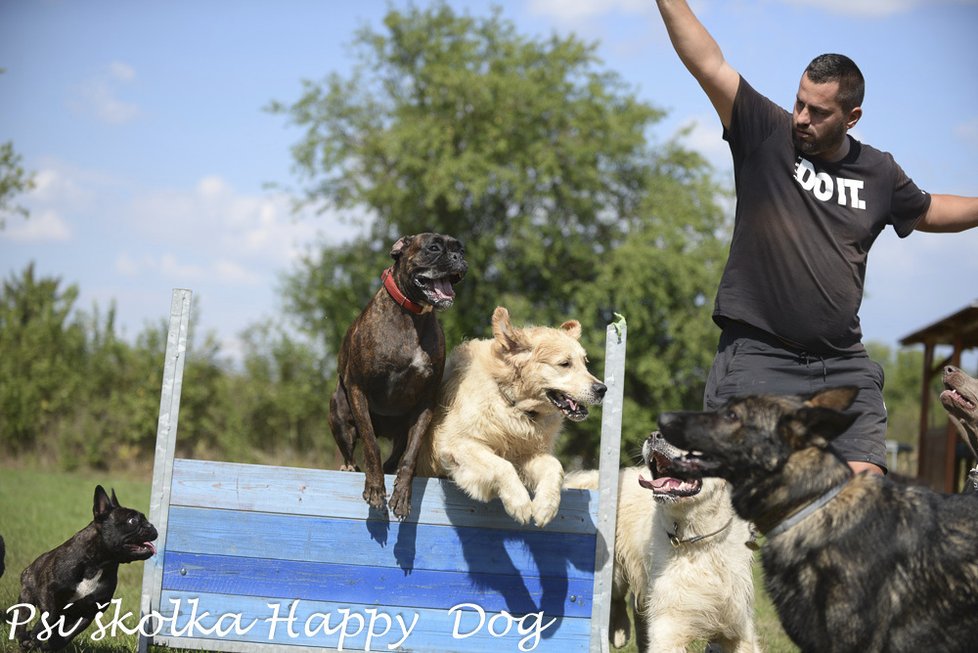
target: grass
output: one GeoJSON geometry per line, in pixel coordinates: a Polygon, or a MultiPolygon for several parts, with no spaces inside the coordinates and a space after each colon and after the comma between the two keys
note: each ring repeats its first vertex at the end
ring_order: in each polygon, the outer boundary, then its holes
{"type": "MultiPolygon", "coordinates": [[[[151,478],[120,477],[109,473],[52,472],[18,467],[0,466],[0,533],[6,541],[6,572],[0,580],[0,613],[18,602],[20,572],[40,554],[59,545],[88,523],[92,517],[92,497],[96,484],[101,484],[108,490],[114,487],[122,505],[148,512],[151,478]]],[[[798,651],[783,632],[774,609],[763,590],[760,565],[755,564],[756,622],[762,649],[768,653],[794,653],[798,651]]],[[[96,630],[93,625],[66,650],[70,653],[122,653],[136,650],[137,636],[122,636],[93,641],[88,637],[96,630]]],[[[121,599],[123,611],[138,613],[142,579],[142,563],[120,565],[118,588],[115,597],[121,599]]],[[[9,627],[0,620],[0,653],[14,653],[19,651],[15,642],[10,640],[9,627]]],[[[622,652],[632,653],[637,650],[633,641],[622,652]]],[[[702,646],[690,650],[703,651],[702,646]]]]}

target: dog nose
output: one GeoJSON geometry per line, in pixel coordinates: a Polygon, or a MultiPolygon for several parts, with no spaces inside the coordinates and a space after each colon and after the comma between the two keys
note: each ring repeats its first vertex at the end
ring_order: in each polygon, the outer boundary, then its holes
{"type": "Polygon", "coordinates": [[[606,393],[607,389],[606,385],[602,383],[595,383],[592,388],[594,393],[599,397],[603,398],[606,393]]]}

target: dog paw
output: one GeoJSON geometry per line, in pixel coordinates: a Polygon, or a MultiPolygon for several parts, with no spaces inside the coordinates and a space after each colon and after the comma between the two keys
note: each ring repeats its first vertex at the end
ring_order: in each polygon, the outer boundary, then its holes
{"type": "Polygon", "coordinates": [[[383,484],[378,486],[374,486],[367,484],[364,489],[363,496],[364,500],[371,506],[369,507],[379,510],[384,510],[387,496],[383,484]]]}
{"type": "Polygon", "coordinates": [[[555,501],[545,500],[538,496],[533,503],[533,520],[536,525],[542,527],[549,523],[556,515],[559,509],[559,498],[555,501]]]}
{"type": "Polygon", "coordinates": [[[356,465],[350,464],[344,464],[340,466],[339,471],[350,472],[355,472],[360,471],[356,465]]]}
{"type": "Polygon", "coordinates": [[[513,519],[522,525],[526,525],[529,524],[532,517],[532,504],[526,503],[525,505],[513,506],[512,510],[507,510],[513,519]]]}
{"type": "Polygon", "coordinates": [[[410,512],[411,505],[411,489],[410,484],[403,485],[396,483],[390,497],[389,504],[390,508],[397,519],[402,520],[406,518],[410,512]]]}
{"type": "Polygon", "coordinates": [[[528,496],[523,500],[508,501],[503,498],[503,504],[506,511],[513,519],[522,525],[527,525],[530,521],[533,515],[533,507],[528,496]]]}

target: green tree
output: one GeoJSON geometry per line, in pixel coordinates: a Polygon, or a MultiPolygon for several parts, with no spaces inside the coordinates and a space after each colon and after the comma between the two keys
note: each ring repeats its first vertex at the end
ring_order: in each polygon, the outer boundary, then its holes
{"type": "MultiPolygon", "coordinates": [[[[876,342],[868,342],[867,350],[872,359],[880,363],[884,370],[884,400],[886,405],[888,421],[887,428],[887,438],[916,447],[919,439],[922,382],[923,372],[923,352],[918,349],[894,349],[882,343],[876,342]]],[[[936,405],[939,389],[934,388],[932,399],[936,405]]]]}
{"type": "Polygon", "coordinates": [[[27,217],[28,213],[26,208],[12,203],[14,196],[30,190],[34,187],[33,175],[27,172],[22,165],[22,158],[13,148],[13,143],[8,141],[0,144],[0,229],[4,228],[6,221],[6,215],[17,214],[27,217]]]}
{"type": "MultiPolygon", "coordinates": [[[[12,199],[17,195],[30,190],[34,187],[33,175],[25,170],[22,165],[22,157],[14,150],[12,142],[8,141],[0,144],[0,229],[4,229],[6,217],[12,214],[17,214],[27,217],[28,213],[25,208],[12,203],[12,199]]],[[[0,76],[4,73],[6,69],[0,68],[0,76]]]]}
{"type": "MultiPolygon", "coordinates": [[[[605,327],[616,310],[629,318],[628,397],[624,428],[627,442],[634,445],[652,429],[658,411],[700,405],[704,374],[716,337],[710,326],[710,305],[723,255],[724,216],[716,201],[720,192],[704,159],[672,142],[654,145],[648,137],[664,113],[643,101],[596,58],[595,47],[574,37],[524,38],[495,8],[487,18],[471,17],[440,3],[426,9],[390,10],[381,33],[366,27],[354,36],[358,64],[347,78],[333,72],[320,83],[305,81],[302,96],[291,104],[276,102],[269,107],[303,130],[304,137],[292,148],[304,204],[333,209],[346,216],[367,215],[361,237],[342,245],[324,244],[300,263],[285,281],[286,305],[309,333],[319,334],[327,351],[336,352],[347,327],[376,288],[391,244],[401,235],[430,230],[453,234],[466,244],[470,272],[459,288],[455,306],[441,316],[450,347],[465,337],[487,337],[493,307],[506,305],[517,323],[556,324],[573,316],[585,326],[584,343],[599,375],[602,368],[605,327]]],[[[598,421],[569,426],[569,451],[591,464],[598,421]]]]}
{"type": "Polygon", "coordinates": [[[82,377],[78,372],[84,366],[85,348],[85,329],[73,316],[74,304],[78,296],[78,288],[74,284],[63,288],[60,278],[38,278],[31,263],[20,275],[14,275],[4,281],[0,305],[0,442],[7,451],[18,452],[31,448],[57,416],[68,412],[81,387],[82,377]]]}
{"type": "Polygon", "coordinates": [[[241,399],[242,432],[247,434],[247,446],[271,456],[291,461],[303,460],[306,465],[334,465],[333,455],[335,447],[327,425],[328,398],[332,388],[326,385],[325,356],[311,344],[289,333],[279,324],[267,321],[252,326],[244,332],[244,374],[239,377],[237,394],[241,399]]]}
{"type": "Polygon", "coordinates": [[[96,305],[90,312],[76,311],[76,320],[85,332],[85,351],[75,375],[81,379],[75,401],[58,419],[49,436],[62,468],[82,468],[116,469],[152,462],[158,416],[163,355],[162,350],[138,344],[142,335],[135,346],[121,339],[116,332],[114,304],[103,314],[96,305]]]}

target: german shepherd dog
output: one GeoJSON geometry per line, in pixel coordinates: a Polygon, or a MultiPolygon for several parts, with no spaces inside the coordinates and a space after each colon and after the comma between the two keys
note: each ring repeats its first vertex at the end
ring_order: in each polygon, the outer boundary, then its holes
{"type": "MultiPolygon", "coordinates": [[[[978,381],[958,368],[949,365],[944,368],[943,378],[944,390],[940,395],[940,399],[952,422],[956,425],[962,438],[971,451],[973,457],[978,461],[978,381]]],[[[970,470],[963,492],[978,495],[978,466],[970,470]]]]}
{"type": "Polygon", "coordinates": [[[958,652],[975,651],[978,644],[978,501],[972,495],[943,495],[925,488],[901,485],[878,475],[855,474],[828,444],[855,420],[847,411],[858,391],[855,387],[827,388],[810,396],[751,396],[731,400],[714,412],[670,412],[659,416],[660,429],[669,442],[692,453],[673,461],[672,476],[691,479],[715,475],[732,482],[732,505],[742,518],[753,521],[765,538],[762,555],[766,587],[786,632],[803,652],[906,653],[925,651],[958,652]]]}

